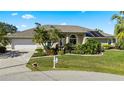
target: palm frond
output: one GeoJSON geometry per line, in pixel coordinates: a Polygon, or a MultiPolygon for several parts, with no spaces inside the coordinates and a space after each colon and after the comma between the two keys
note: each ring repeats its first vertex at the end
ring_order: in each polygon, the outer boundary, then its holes
{"type": "Polygon", "coordinates": [[[124,31],[120,32],[117,36],[118,41],[119,40],[123,40],[124,38],[124,31]]]}

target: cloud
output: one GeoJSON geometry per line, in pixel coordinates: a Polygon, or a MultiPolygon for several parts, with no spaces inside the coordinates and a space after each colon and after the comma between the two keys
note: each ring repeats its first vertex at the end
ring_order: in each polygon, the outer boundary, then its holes
{"type": "Polygon", "coordinates": [[[22,15],[22,18],[25,19],[34,19],[35,17],[33,15],[29,14],[26,14],[22,15]]]}
{"type": "Polygon", "coordinates": [[[18,13],[13,13],[10,15],[14,16],[18,15],[18,13]]]}
{"type": "Polygon", "coordinates": [[[81,13],[85,13],[87,11],[81,11],[81,13]]]}
{"type": "Polygon", "coordinates": [[[68,25],[66,24],[68,23],[64,22],[59,25],[68,25]]]}
{"type": "Polygon", "coordinates": [[[25,27],[24,28],[28,26],[26,25],[21,25],[21,27],[25,27]]]}

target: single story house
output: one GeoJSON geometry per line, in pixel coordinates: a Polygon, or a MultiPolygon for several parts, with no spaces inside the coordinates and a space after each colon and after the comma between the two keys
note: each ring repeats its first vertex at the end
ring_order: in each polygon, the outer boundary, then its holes
{"type": "MultiPolygon", "coordinates": [[[[78,26],[64,25],[52,25],[53,26],[59,29],[60,29],[61,32],[64,33],[65,38],[62,38],[59,42],[58,40],[59,45],[61,42],[61,45],[63,45],[68,43],[79,44],[77,43],[81,44],[86,42],[87,38],[94,38],[98,40],[103,44],[109,43],[114,44],[115,42],[115,40],[113,36],[103,32],[99,32],[92,29],[87,28],[78,26]]],[[[8,36],[11,40],[11,46],[9,46],[13,49],[17,49],[16,50],[20,49],[24,49],[31,50],[36,48],[40,46],[39,45],[34,43],[32,40],[34,36],[35,32],[34,29],[36,28],[31,28],[33,29],[24,30],[26,31],[20,31],[19,33],[19,31],[13,34],[9,34],[8,36]]],[[[52,26],[50,25],[46,25],[47,27],[52,26]]]]}

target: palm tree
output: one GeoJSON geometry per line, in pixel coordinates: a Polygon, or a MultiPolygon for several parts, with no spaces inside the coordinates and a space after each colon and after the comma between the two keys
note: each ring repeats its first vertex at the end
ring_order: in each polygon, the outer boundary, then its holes
{"type": "Polygon", "coordinates": [[[119,41],[124,39],[124,11],[120,11],[120,13],[119,14],[115,14],[112,16],[112,20],[116,20],[117,22],[115,26],[114,33],[117,38],[119,41]]]}
{"type": "Polygon", "coordinates": [[[35,30],[34,29],[35,33],[33,40],[35,43],[39,43],[38,44],[43,46],[44,50],[46,50],[47,49],[46,44],[49,39],[48,34],[45,28],[45,27],[42,26],[36,23],[37,26],[35,30]]]}
{"type": "Polygon", "coordinates": [[[51,26],[48,32],[49,36],[49,40],[53,42],[51,42],[51,47],[55,42],[59,42],[57,41],[64,37],[64,36],[60,31],[60,29],[58,29],[53,26],[51,26]]]}
{"type": "Polygon", "coordinates": [[[43,52],[47,52],[48,48],[47,43],[50,42],[51,42],[51,46],[56,42],[61,39],[63,35],[62,34],[59,29],[58,29],[53,26],[41,26],[41,24],[37,23],[36,22],[36,26],[37,26],[35,30],[34,29],[35,33],[33,40],[34,42],[39,44],[39,45],[43,46],[43,47],[45,51],[43,52]]]}

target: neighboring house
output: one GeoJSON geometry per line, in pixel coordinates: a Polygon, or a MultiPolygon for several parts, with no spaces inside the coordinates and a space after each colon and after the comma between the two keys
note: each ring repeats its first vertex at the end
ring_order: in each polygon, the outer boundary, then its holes
{"type": "MultiPolygon", "coordinates": [[[[86,42],[87,38],[94,38],[98,40],[103,44],[105,43],[106,44],[111,43],[111,44],[115,43],[115,40],[113,36],[105,33],[103,32],[99,32],[92,29],[90,29],[78,26],[64,25],[53,25],[55,27],[59,29],[60,29],[61,32],[64,33],[65,38],[63,38],[59,41],[57,42],[63,46],[68,43],[79,44],[77,43],[81,44],[86,42]]],[[[35,32],[34,31],[35,28],[31,28],[33,29],[24,30],[26,31],[18,32],[7,36],[11,39],[11,48],[14,49],[27,49],[29,50],[34,49],[38,47],[38,44],[35,44],[32,40],[34,36],[35,32]]],[[[49,28],[52,25],[45,25],[49,28]]]]}

